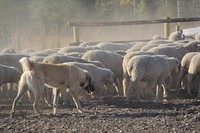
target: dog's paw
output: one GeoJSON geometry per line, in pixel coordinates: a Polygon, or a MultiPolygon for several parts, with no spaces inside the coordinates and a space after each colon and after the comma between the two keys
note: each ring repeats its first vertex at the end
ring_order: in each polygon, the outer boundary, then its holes
{"type": "Polygon", "coordinates": [[[42,113],[38,111],[36,112],[35,113],[36,116],[41,116],[42,114],[42,113]]]}
{"type": "Polygon", "coordinates": [[[51,114],[56,115],[57,110],[55,109],[53,109],[53,113],[51,114]]]}
{"type": "Polygon", "coordinates": [[[169,101],[166,99],[167,98],[163,99],[163,103],[167,103],[169,101]]]}
{"type": "Polygon", "coordinates": [[[14,112],[11,112],[9,116],[10,118],[14,118],[14,112]]]}
{"type": "Polygon", "coordinates": [[[86,112],[82,109],[77,109],[78,113],[83,113],[86,112]]]}

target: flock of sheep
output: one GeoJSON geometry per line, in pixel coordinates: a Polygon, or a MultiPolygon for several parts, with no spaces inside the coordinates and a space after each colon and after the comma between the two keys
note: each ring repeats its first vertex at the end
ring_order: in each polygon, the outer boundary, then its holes
{"type": "MultiPolygon", "coordinates": [[[[0,71],[1,75],[0,82],[2,88],[9,87],[4,84],[9,83],[10,86],[14,83],[18,84],[20,77],[23,72],[22,67],[19,61],[22,57],[28,57],[31,61],[56,64],[61,63],[69,63],[75,66],[88,71],[92,78],[95,91],[93,95],[88,95],[80,89],[79,95],[81,100],[87,104],[93,98],[98,98],[101,102],[104,95],[108,95],[108,93],[112,95],[118,95],[126,97],[126,102],[129,103],[134,98],[141,102],[141,99],[159,101],[162,95],[162,100],[167,100],[168,92],[174,90],[178,92],[181,89],[186,89],[189,96],[192,91],[198,91],[197,97],[200,98],[200,90],[195,88],[200,88],[198,82],[198,76],[200,72],[200,55],[199,51],[200,41],[200,33],[196,34],[194,38],[187,38],[180,32],[175,32],[170,35],[168,39],[164,39],[157,35],[155,36],[149,41],[119,43],[109,42],[102,42],[95,45],[89,42],[82,43],[78,46],[69,46],[61,48],[55,48],[38,51],[34,51],[29,49],[18,52],[11,48],[7,48],[1,51],[0,56],[0,71]]],[[[53,104],[51,98],[55,88],[53,90],[46,87],[44,94],[44,99],[49,105],[53,104]]],[[[62,90],[60,96],[70,101],[66,87],[66,90],[62,90]]],[[[28,94],[31,98],[31,93],[28,94]]]]}

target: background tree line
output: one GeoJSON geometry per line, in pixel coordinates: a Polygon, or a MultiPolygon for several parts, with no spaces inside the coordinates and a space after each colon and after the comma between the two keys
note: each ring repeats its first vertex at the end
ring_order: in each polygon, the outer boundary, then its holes
{"type": "MultiPolygon", "coordinates": [[[[72,28],[67,25],[67,21],[94,21],[98,22],[105,21],[115,21],[138,20],[142,20],[163,18],[167,16],[172,18],[177,17],[200,17],[200,0],[0,0],[0,49],[7,47],[12,47],[17,49],[28,48],[40,49],[65,46],[73,41],[72,32],[72,28]]],[[[160,35],[162,32],[162,28],[157,25],[153,26],[146,33],[146,28],[144,25],[141,27],[137,26],[137,28],[133,26],[131,27],[110,27],[110,29],[105,29],[109,27],[97,29],[91,28],[80,30],[81,41],[108,41],[116,39],[122,40],[147,39],[155,33],[160,35]],[[140,35],[145,29],[146,38],[140,35]],[[127,32],[131,36],[127,38],[127,32]],[[136,30],[138,32],[131,33],[136,30]]]]}
{"type": "Polygon", "coordinates": [[[200,14],[200,0],[0,0],[0,24],[6,25],[8,26],[16,24],[16,23],[23,26],[26,25],[36,25],[41,24],[45,25],[52,24],[65,24],[68,20],[75,21],[115,21],[130,20],[149,19],[164,18],[165,16],[174,17],[198,17],[200,14]]]}

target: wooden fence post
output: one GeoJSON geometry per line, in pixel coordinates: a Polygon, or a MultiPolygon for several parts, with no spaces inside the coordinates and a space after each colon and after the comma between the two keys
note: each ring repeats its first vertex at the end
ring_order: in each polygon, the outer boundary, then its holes
{"type": "Polygon", "coordinates": [[[180,27],[178,23],[176,26],[176,31],[180,31],[180,27]]]}
{"type": "Polygon", "coordinates": [[[78,45],[80,41],[79,38],[79,31],[78,27],[74,26],[73,27],[73,32],[74,44],[75,42],[77,46],[78,45]]]}
{"type": "MultiPolygon", "coordinates": [[[[167,38],[169,37],[170,33],[170,23],[169,22],[165,22],[164,25],[164,37],[167,38]]],[[[171,19],[168,17],[166,17],[166,19],[171,19]]]]}

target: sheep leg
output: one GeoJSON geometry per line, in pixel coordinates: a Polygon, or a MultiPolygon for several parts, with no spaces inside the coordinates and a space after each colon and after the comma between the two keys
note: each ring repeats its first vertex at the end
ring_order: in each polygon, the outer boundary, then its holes
{"type": "Polygon", "coordinates": [[[158,84],[156,86],[156,96],[154,101],[157,102],[159,101],[159,93],[161,86],[162,85],[158,84]]]}
{"type": "Polygon", "coordinates": [[[1,85],[2,94],[4,94],[4,96],[7,96],[8,92],[9,91],[7,87],[7,83],[1,85]]]}
{"type": "Polygon", "coordinates": [[[115,77],[114,82],[116,86],[116,90],[118,93],[119,96],[119,92],[120,86],[119,82],[117,78],[116,79],[115,77]]]}
{"type": "Polygon", "coordinates": [[[194,75],[190,74],[188,74],[187,81],[187,92],[190,97],[191,97],[191,88],[192,82],[194,75]]]}
{"type": "Polygon", "coordinates": [[[146,83],[145,88],[146,89],[144,95],[145,93],[145,96],[149,102],[150,100],[150,99],[146,97],[150,97],[151,98],[155,96],[155,85],[152,86],[152,83],[146,83]]]}
{"type": "Polygon", "coordinates": [[[181,85],[181,82],[183,79],[187,74],[187,69],[183,67],[182,66],[179,74],[178,79],[176,86],[176,91],[178,91],[181,85]]]}
{"type": "Polygon", "coordinates": [[[13,116],[14,114],[16,105],[21,98],[22,98],[26,91],[27,92],[28,91],[28,87],[27,84],[22,84],[19,82],[18,94],[17,95],[13,102],[11,111],[10,115],[13,116]]]}
{"type": "Polygon", "coordinates": [[[102,90],[103,88],[99,86],[99,99],[101,103],[102,101],[102,90]]]}
{"type": "Polygon", "coordinates": [[[167,90],[168,91],[173,88],[171,88],[172,86],[172,78],[171,74],[168,75],[169,81],[168,86],[166,86],[167,90]]]}
{"type": "Polygon", "coordinates": [[[111,83],[111,87],[114,87],[116,91],[117,95],[119,95],[119,91],[118,88],[114,82],[113,83],[112,85],[111,83]]]}
{"type": "Polygon", "coordinates": [[[131,81],[127,89],[126,96],[126,100],[128,103],[131,99],[131,98],[133,92],[133,90],[134,88],[135,90],[133,81],[131,81]]]}
{"type": "Polygon", "coordinates": [[[167,94],[166,84],[163,82],[161,85],[163,89],[163,101],[167,101],[168,93],[167,94]]]}
{"type": "Polygon", "coordinates": [[[123,86],[122,81],[123,83],[123,78],[119,77],[118,79],[118,83],[119,89],[118,87],[117,94],[119,95],[123,95],[123,86]]]}
{"type": "Polygon", "coordinates": [[[7,83],[6,86],[7,84],[7,88],[9,91],[9,99],[12,99],[12,95],[14,88],[14,83],[7,83]]]}
{"type": "Polygon", "coordinates": [[[140,100],[137,89],[138,85],[139,84],[135,81],[131,81],[128,87],[126,95],[126,101],[129,102],[130,102],[132,94],[133,94],[133,91],[136,91],[136,94],[137,100],[141,101],[140,100]]]}
{"type": "Polygon", "coordinates": [[[147,96],[146,98],[147,94],[147,89],[148,91],[147,87],[147,83],[143,83],[145,82],[141,83],[140,82],[140,86],[139,84],[137,91],[138,89],[138,93],[141,98],[145,100],[146,100],[147,96]],[[142,86],[142,84],[143,84],[143,85],[142,86]]]}
{"type": "Polygon", "coordinates": [[[60,90],[61,89],[53,88],[53,97],[54,95],[53,104],[53,114],[55,115],[57,111],[59,98],[60,90]]]}
{"type": "MultiPolygon", "coordinates": [[[[136,84],[136,88],[135,92],[136,98],[139,103],[141,103],[140,95],[139,94],[139,90],[141,90],[140,84],[138,83],[136,84]]],[[[142,91],[142,92],[144,96],[143,89],[142,91]]]]}
{"type": "Polygon", "coordinates": [[[198,94],[197,98],[200,99],[200,84],[199,82],[199,87],[198,94]]]}
{"type": "Polygon", "coordinates": [[[122,82],[123,84],[123,93],[124,97],[126,97],[126,93],[128,86],[129,82],[130,84],[130,79],[126,76],[124,76],[124,78],[122,82]]]}

